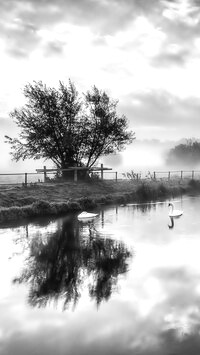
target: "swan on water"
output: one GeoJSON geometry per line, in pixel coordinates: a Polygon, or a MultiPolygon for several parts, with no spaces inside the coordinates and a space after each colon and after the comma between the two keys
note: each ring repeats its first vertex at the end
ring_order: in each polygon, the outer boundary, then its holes
{"type": "Polygon", "coordinates": [[[170,202],[168,205],[169,208],[170,206],[169,215],[171,217],[177,217],[182,215],[183,213],[183,211],[181,210],[175,210],[174,208],[174,204],[170,202]]]}
{"type": "Polygon", "coordinates": [[[78,219],[82,220],[96,218],[94,217],[98,216],[98,214],[90,213],[84,211],[78,215],[78,219]]]}

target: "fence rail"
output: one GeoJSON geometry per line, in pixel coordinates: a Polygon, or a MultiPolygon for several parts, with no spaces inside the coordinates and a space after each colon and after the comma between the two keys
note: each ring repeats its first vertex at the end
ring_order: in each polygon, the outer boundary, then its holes
{"type": "Polygon", "coordinates": [[[133,180],[137,181],[142,180],[164,180],[177,179],[181,180],[186,179],[200,179],[200,170],[178,170],[160,171],[156,171],[145,173],[138,173],[133,171],[130,173],[121,173],[117,171],[113,171],[112,168],[105,168],[102,163],[100,167],[95,167],[91,169],[79,167],[72,168],[66,169],[48,169],[44,165],[43,169],[37,169],[36,172],[14,173],[0,173],[0,186],[11,185],[21,185],[26,187],[29,184],[35,184],[53,181],[55,181],[48,176],[54,174],[58,173],[56,172],[69,171],[73,173],[73,179],[75,182],[78,181],[78,171],[85,170],[89,170],[90,176],[97,177],[103,180],[103,179],[117,181],[122,180],[133,180]]]}
{"type": "Polygon", "coordinates": [[[43,174],[34,173],[30,172],[28,172],[23,173],[4,173],[0,174],[0,186],[9,185],[21,185],[26,186],[29,184],[39,183],[44,182],[43,178],[43,174]]]}
{"type": "Polygon", "coordinates": [[[48,176],[53,174],[55,176],[60,173],[64,172],[68,172],[73,174],[73,179],[76,183],[78,180],[78,176],[80,171],[88,171],[90,175],[91,174],[95,175],[99,174],[99,179],[104,179],[105,175],[103,174],[110,173],[115,174],[115,180],[117,180],[117,172],[111,172],[112,168],[108,168],[103,166],[103,164],[102,163],[100,167],[94,167],[90,168],[86,167],[70,167],[67,169],[47,169],[45,165],[42,169],[36,169],[36,172],[14,173],[4,173],[0,174],[0,185],[20,185],[27,186],[28,184],[35,183],[39,183],[52,181],[52,179],[48,176]]]}
{"type": "Polygon", "coordinates": [[[166,178],[169,180],[175,177],[180,179],[181,180],[184,178],[189,178],[193,179],[196,177],[200,177],[200,171],[198,170],[173,170],[171,171],[154,171],[153,174],[153,179],[155,179],[155,181],[158,177],[159,175],[159,178],[166,178]]]}
{"type": "Polygon", "coordinates": [[[100,167],[95,166],[97,167],[88,168],[90,167],[70,167],[66,169],[47,169],[45,165],[43,168],[44,169],[37,169],[35,170],[39,173],[43,173],[44,175],[44,181],[45,183],[48,179],[48,174],[57,174],[65,172],[66,173],[73,173],[73,179],[76,183],[78,180],[78,172],[82,172],[86,171],[90,174],[100,173],[100,176],[102,180],[104,177],[104,173],[109,170],[109,171],[113,169],[102,166],[104,165],[102,163],[100,167]]]}

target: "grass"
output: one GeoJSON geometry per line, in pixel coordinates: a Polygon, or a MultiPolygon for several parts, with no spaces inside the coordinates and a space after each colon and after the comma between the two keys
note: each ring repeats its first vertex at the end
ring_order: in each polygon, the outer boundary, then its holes
{"type": "Polygon", "coordinates": [[[159,182],[151,180],[147,181],[126,181],[124,180],[116,182],[103,180],[105,181],[87,182],[77,182],[79,183],[68,182],[60,184],[54,184],[50,183],[25,187],[15,187],[7,189],[3,188],[0,189],[0,223],[3,223],[21,219],[46,215],[60,215],[69,212],[85,210],[91,210],[101,204],[105,205],[110,204],[124,204],[131,202],[149,201],[169,198],[189,192],[200,192],[200,181],[194,180],[172,180],[159,182]]]}

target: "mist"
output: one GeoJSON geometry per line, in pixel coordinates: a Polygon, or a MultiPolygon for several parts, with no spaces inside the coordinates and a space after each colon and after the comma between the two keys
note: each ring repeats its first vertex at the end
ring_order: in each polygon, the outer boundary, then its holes
{"type": "Polygon", "coordinates": [[[106,165],[111,167],[120,173],[126,173],[132,171],[132,170],[136,173],[141,173],[144,178],[148,172],[159,171],[163,171],[167,169],[166,160],[166,156],[168,151],[174,146],[175,142],[168,141],[162,142],[161,141],[152,139],[153,140],[136,140],[124,151],[118,154],[103,158],[105,165],[106,165]]]}
{"type": "Polygon", "coordinates": [[[102,158],[105,165],[112,168],[120,173],[125,173],[133,171],[136,173],[141,173],[143,178],[149,173],[147,172],[153,173],[154,171],[165,172],[171,171],[192,170],[198,170],[200,167],[200,163],[197,164],[196,162],[191,160],[183,162],[178,161],[174,164],[167,164],[167,158],[169,151],[177,145],[187,142],[185,138],[176,141],[172,140],[161,141],[156,139],[148,140],[136,140],[124,151],[115,155],[102,158]]]}
{"type": "Polygon", "coordinates": [[[11,156],[10,154],[11,150],[9,144],[5,142],[5,135],[11,136],[12,137],[16,137],[17,135],[17,128],[15,123],[8,118],[7,119],[1,118],[0,119],[0,141],[1,163],[1,173],[10,173],[31,172],[36,172],[35,170],[42,167],[44,164],[44,160],[35,160],[33,159],[21,160],[18,162],[13,161],[11,156]]]}

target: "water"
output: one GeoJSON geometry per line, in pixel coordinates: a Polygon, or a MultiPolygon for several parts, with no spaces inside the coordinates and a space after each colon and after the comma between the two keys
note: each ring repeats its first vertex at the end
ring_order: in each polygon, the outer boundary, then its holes
{"type": "Polygon", "coordinates": [[[67,216],[56,220],[42,219],[26,225],[0,229],[0,279],[1,283],[0,302],[0,354],[7,355],[49,355],[102,354],[171,355],[200,354],[200,224],[199,216],[200,198],[186,197],[175,202],[176,208],[184,210],[184,215],[173,221],[169,220],[167,202],[162,203],[112,207],[99,211],[99,216],[93,222],[85,223],[78,222],[76,216],[67,216]]]}

